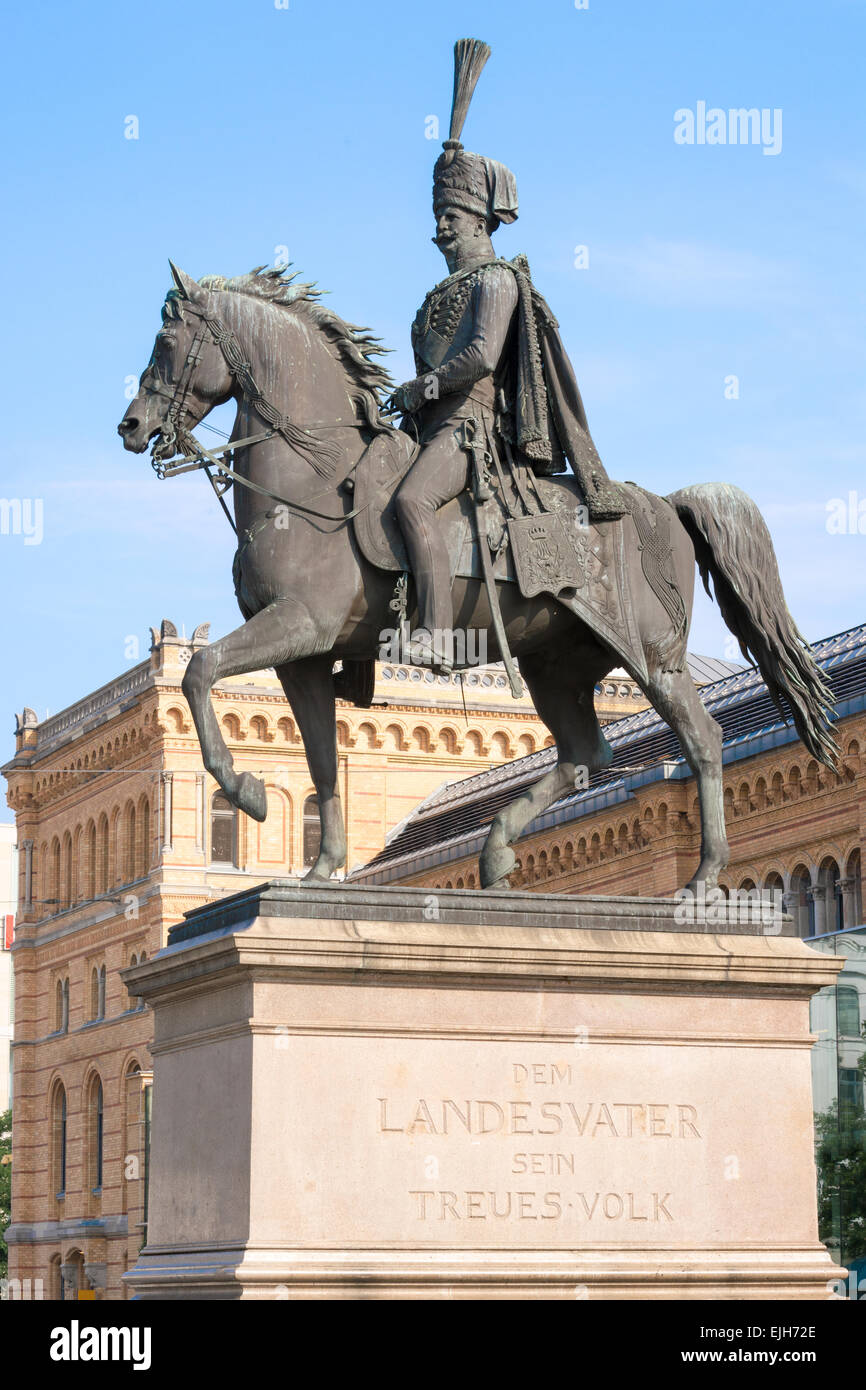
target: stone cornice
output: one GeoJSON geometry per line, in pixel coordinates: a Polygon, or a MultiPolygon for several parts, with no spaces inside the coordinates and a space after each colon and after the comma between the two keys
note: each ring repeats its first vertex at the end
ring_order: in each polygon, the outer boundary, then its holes
{"type": "Polygon", "coordinates": [[[131,993],[148,999],[198,991],[207,975],[227,984],[243,975],[338,983],[350,976],[356,985],[362,977],[376,985],[423,979],[426,986],[472,980],[473,986],[524,989],[638,989],[643,992],[728,992],[732,986],[768,997],[808,997],[834,980],[843,962],[814,952],[789,935],[767,935],[735,923],[683,930],[675,920],[676,904],[668,899],[582,897],[578,900],[557,894],[495,893],[441,891],[433,897],[437,918],[430,921],[431,895],[423,889],[302,888],[283,879],[187,914],[187,924],[171,933],[169,946],[147,962],[120,972],[131,993]]]}

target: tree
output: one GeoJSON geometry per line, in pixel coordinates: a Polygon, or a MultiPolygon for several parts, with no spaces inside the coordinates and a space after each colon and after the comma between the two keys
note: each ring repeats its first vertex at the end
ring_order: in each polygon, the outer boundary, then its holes
{"type": "Polygon", "coordinates": [[[11,1220],[11,1182],[12,1114],[11,1109],[0,1114],[0,1278],[6,1278],[8,1267],[8,1251],[4,1237],[6,1228],[11,1220]]]}
{"type": "MultiPolygon", "coordinates": [[[[856,1069],[860,1077],[856,1100],[833,1101],[826,1112],[816,1114],[816,1160],[818,1179],[819,1234],[821,1239],[830,1244],[839,1243],[839,1257],[842,1264],[866,1258],[866,1108],[862,1102],[866,1085],[866,1050],[860,1057],[856,1069]]],[[[860,1031],[866,1040],[866,1023],[860,1031]]]]}

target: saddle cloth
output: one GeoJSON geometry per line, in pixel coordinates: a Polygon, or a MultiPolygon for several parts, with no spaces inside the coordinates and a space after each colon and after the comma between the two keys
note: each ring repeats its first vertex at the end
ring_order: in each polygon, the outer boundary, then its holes
{"type": "MultiPolygon", "coordinates": [[[[579,582],[553,595],[610,646],[637,679],[647,678],[645,657],[633,615],[626,552],[626,534],[633,549],[639,542],[629,513],[614,522],[580,525],[578,510],[582,500],[575,477],[565,474],[537,479],[538,489],[546,509],[562,519],[564,533],[577,554],[578,564],[568,566],[579,582]]],[[[356,467],[353,506],[358,512],[353,521],[357,542],[366,559],[377,568],[395,572],[409,571],[409,561],[393,505],[396,491],[412,463],[412,443],[404,433],[377,434],[356,467]]],[[[466,489],[436,513],[450,556],[452,581],[456,578],[484,578],[475,530],[475,503],[466,489]]],[[[518,583],[512,546],[508,537],[506,509],[498,493],[484,506],[494,575],[499,582],[518,583]]],[[[532,588],[533,593],[545,591],[543,579],[532,588]]]]}

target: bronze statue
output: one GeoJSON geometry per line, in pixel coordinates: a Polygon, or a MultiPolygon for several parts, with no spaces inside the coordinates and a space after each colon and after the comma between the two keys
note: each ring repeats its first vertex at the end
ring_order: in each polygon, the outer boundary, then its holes
{"type": "MultiPolygon", "coordinates": [[[[614,665],[625,666],[675,732],[697,780],[702,824],[701,858],[692,879],[713,886],[726,863],[720,728],[706,712],[685,666],[696,560],[706,584],[711,576],[723,616],[812,756],[832,766],[836,755],[829,690],[786,607],[769,532],[755,504],[740,489],[721,483],[689,487],[662,499],[630,483],[609,484],[592,446],[575,381],[546,305],[533,290],[525,263],[491,260],[489,237],[493,219],[517,211],[511,175],[450,143],[437,170],[437,239],[455,266],[453,289],[431,300],[414,332],[420,367],[435,373],[440,398],[424,396],[425,373],[395,393],[421,435],[394,428],[382,406],[391,382],[375,358],[379,341],[322,306],[313,287],[273,269],[195,281],[175,267],[150,363],[118,429],[128,450],[142,454],[153,440],[153,463],[160,477],[204,467],[220,498],[232,486],[237,547],[232,576],[244,623],[233,632],[194,653],[183,681],[207,768],[234,805],[259,821],[267,814],[264,784],[249,773],[236,773],[208,695],[220,678],[274,666],[295,713],[319,799],[322,839],[312,878],[325,880],[344,865],[346,845],[337,774],[335,692],[370,704],[373,664],[396,617],[433,629],[441,617],[489,635],[488,660],[503,659],[517,689],[512,653],[558,749],[557,766],[495,817],[479,863],[482,886],[504,887],[516,860],[510,845],[541,812],[612,758],[594,711],[594,687],[614,665]],[[236,422],[227,448],[209,451],[190,433],[214,407],[234,399],[236,422]],[[401,524],[417,567],[414,598],[401,524]],[[565,453],[574,472],[560,471],[565,453]]],[[[471,40],[457,47],[457,129],[479,57],[471,40]]],[[[417,654],[436,663],[433,633],[417,654]]]]}
{"type": "Polygon", "coordinates": [[[444,255],[450,274],[427,295],[412,327],[417,376],[393,393],[392,406],[405,412],[422,448],[396,496],[396,510],[418,589],[420,626],[412,636],[409,659],[437,670],[448,669],[448,653],[436,638],[452,630],[451,577],[445,540],[436,521],[436,511],[466,488],[468,467],[461,431],[464,420],[473,418],[493,458],[530,464],[537,474],[564,471],[566,455],[578,479],[592,520],[615,519],[626,510],[615,486],[610,483],[591,439],[578,387],[551,313],[532,285],[524,256],[510,262],[497,259],[490,238],[501,222],[512,223],[519,215],[515,176],[502,163],[465,150],[459,139],[474,87],[491,50],[477,40],[460,40],[455,47],[455,72],[450,131],[434,170],[433,210],[437,228],[433,240],[444,255]]]}

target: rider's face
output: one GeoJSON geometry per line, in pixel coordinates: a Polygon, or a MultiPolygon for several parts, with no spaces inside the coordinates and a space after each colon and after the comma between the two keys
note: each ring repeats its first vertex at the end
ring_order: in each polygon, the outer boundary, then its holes
{"type": "Polygon", "coordinates": [[[436,220],[436,236],[432,239],[449,262],[457,259],[471,249],[485,230],[483,219],[461,208],[447,206],[439,213],[436,220]]]}

